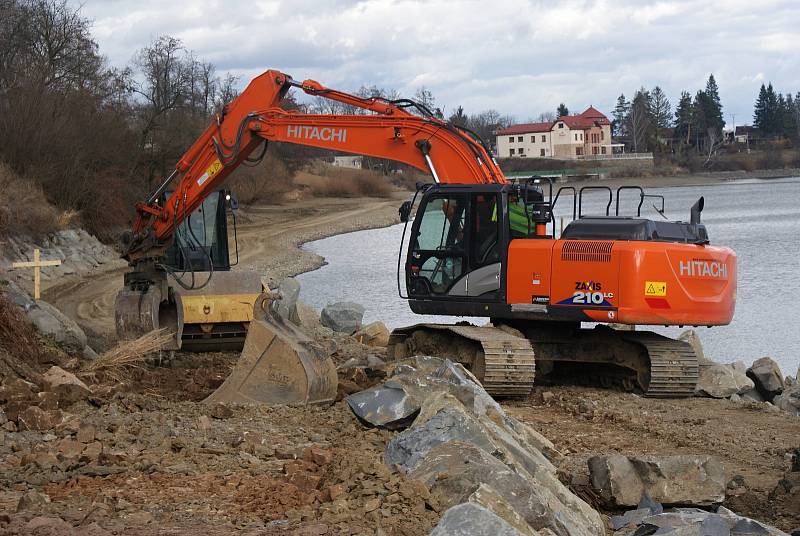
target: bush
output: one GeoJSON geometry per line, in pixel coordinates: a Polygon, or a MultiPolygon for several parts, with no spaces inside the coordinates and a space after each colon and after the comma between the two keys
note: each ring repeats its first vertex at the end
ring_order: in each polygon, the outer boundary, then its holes
{"type": "Polygon", "coordinates": [[[9,167],[0,162],[0,235],[22,235],[32,237],[36,237],[56,231],[59,227],[59,212],[47,201],[41,186],[35,180],[20,177],[11,171],[9,167]]]}
{"type": "Polygon", "coordinates": [[[231,188],[239,202],[246,204],[252,204],[260,202],[275,203],[281,195],[293,189],[294,185],[291,174],[282,160],[275,155],[268,152],[261,164],[255,167],[240,166],[232,175],[231,188]]]}
{"type": "Polygon", "coordinates": [[[318,162],[310,166],[309,172],[299,174],[300,181],[306,185],[314,196],[319,197],[390,197],[394,189],[387,176],[367,170],[331,166],[318,162]]]}

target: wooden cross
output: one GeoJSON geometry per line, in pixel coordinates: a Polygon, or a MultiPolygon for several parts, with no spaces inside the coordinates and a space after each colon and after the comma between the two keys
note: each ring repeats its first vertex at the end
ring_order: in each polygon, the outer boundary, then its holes
{"type": "Polygon", "coordinates": [[[40,249],[34,249],[34,258],[33,262],[20,262],[12,263],[12,268],[34,268],[34,299],[39,301],[40,297],[41,286],[40,267],[57,266],[61,265],[61,260],[54,260],[44,261],[40,260],[40,249]]]}

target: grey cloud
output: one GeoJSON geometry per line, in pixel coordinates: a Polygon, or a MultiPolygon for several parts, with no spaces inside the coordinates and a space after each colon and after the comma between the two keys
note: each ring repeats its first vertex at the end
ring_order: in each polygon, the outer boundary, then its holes
{"type": "Polygon", "coordinates": [[[800,38],[795,26],[800,17],[800,6],[794,0],[616,1],[611,0],[546,2],[515,0],[474,1],[466,0],[263,1],[179,0],[82,0],[82,13],[95,20],[95,33],[102,49],[114,65],[127,64],[136,50],[164,32],[177,36],[200,57],[214,62],[220,71],[229,70],[247,79],[267,68],[283,69],[298,78],[313,78],[336,88],[351,89],[371,84],[398,89],[409,94],[424,83],[449,110],[460,104],[470,111],[493,108],[524,120],[565,101],[573,110],[592,104],[609,113],[621,91],[630,96],[639,86],[661,85],[674,103],[683,89],[693,92],[703,87],[710,71],[717,77],[726,113],[737,113],[737,124],[749,119],[762,75],[781,91],[800,91],[800,61],[796,53],[800,38]]]}

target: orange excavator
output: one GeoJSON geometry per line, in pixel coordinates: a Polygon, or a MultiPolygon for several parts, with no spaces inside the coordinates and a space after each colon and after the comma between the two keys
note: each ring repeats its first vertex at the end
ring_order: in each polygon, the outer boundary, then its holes
{"type": "MultiPolygon", "coordinates": [[[[186,218],[199,209],[239,165],[249,162],[257,149],[262,157],[269,141],[279,141],[400,161],[432,175],[433,184],[420,185],[413,199],[401,206],[405,247],[404,280],[410,307],[416,313],[489,318],[485,326],[424,324],[394,330],[389,341],[389,355],[398,359],[418,353],[452,358],[470,368],[492,395],[527,396],[535,379],[561,375],[594,379],[653,396],[691,396],[698,376],[698,359],[688,344],[645,331],[611,329],[601,324],[718,326],[732,321],[736,290],[736,255],[731,249],[710,245],[705,227],[700,221],[703,198],[692,208],[690,222],[654,221],[638,216],[647,194],[639,187],[633,189],[639,200],[636,217],[618,216],[621,189],[617,191],[615,215],[610,215],[615,193],[606,187],[562,188],[553,196],[553,185],[538,179],[508,181],[478,135],[434,117],[423,105],[404,99],[363,98],[325,87],[312,80],[297,82],[285,74],[271,69],[254,79],[215,119],[178,162],[174,171],[145,202],[136,205],[138,220],[124,242],[125,256],[132,268],[117,302],[117,332],[126,337],[164,325],[180,324],[180,294],[171,282],[176,273],[163,260],[186,218]],[[343,115],[307,114],[282,108],[281,100],[291,88],[347,104],[362,113],[343,115]],[[564,191],[572,195],[573,221],[555,238],[555,208],[564,191]],[[587,190],[602,190],[608,197],[604,215],[584,216],[582,199],[587,190]],[[594,328],[582,328],[582,322],[598,323],[594,328]]],[[[253,317],[246,319],[246,338],[238,366],[211,399],[244,402],[314,402],[334,398],[337,378],[331,360],[277,312],[282,297],[265,288],[257,298],[250,291],[235,295],[252,297],[253,317]]]]}

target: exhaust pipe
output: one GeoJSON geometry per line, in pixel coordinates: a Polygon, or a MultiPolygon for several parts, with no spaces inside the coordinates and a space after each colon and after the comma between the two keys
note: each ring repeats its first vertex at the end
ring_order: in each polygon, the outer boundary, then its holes
{"type": "Polygon", "coordinates": [[[691,207],[690,212],[690,224],[697,224],[701,223],[701,214],[703,210],[704,206],[704,198],[702,195],[695,204],[691,207]]]}

